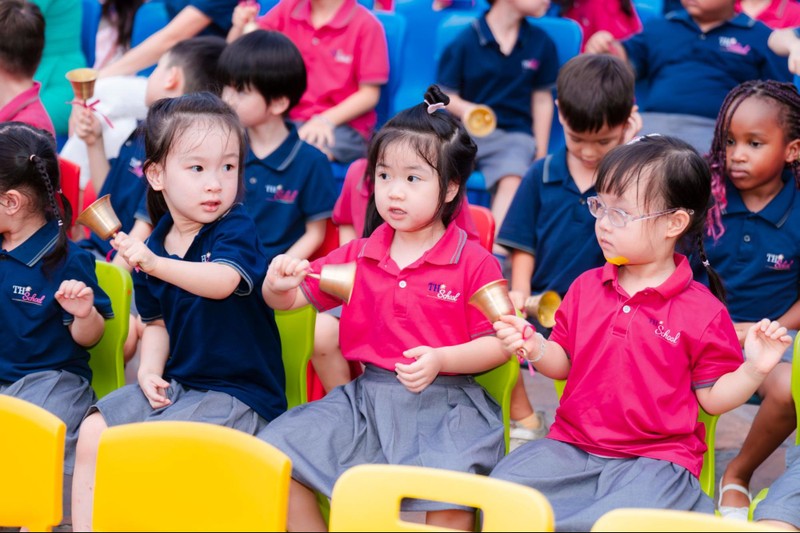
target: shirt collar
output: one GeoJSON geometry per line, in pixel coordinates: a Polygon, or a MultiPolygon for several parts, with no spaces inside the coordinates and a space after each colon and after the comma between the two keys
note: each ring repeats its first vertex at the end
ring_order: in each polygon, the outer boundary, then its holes
{"type": "MultiPolygon", "coordinates": [[[[173,218],[170,212],[166,212],[158,222],[146,242],[148,243],[155,243],[162,250],[166,251],[164,247],[164,242],[167,234],[174,223],[173,218]]],[[[203,234],[207,232],[232,212],[243,207],[241,203],[234,203],[230,209],[214,221],[203,225],[196,236],[195,236],[184,257],[188,257],[189,251],[203,234]]]]}
{"type": "Polygon", "coordinates": [[[0,121],[6,121],[14,117],[21,111],[30,105],[36,102],[39,98],[41,83],[37,81],[34,81],[32,87],[20,93],[4,106],[5,107],[0,108],[0,121]]]}
{"type": "MultiPolygon", "coordinates": [[[[757,22],[744,13],[737,13],[734,17],[711,29],[709,32],[723,28],[727,25],[730,25],[742,28],[748,28],[753,27],[757,22]]],[[[684,10],[678,10],[668,13],[665,17],[670,20],[677,20],[699,31],[699,27],[689,13],[684,10]]]]}
{"type": "MultiPolygon", "coordinates": [[[[438,265],[458,264],[464,247],[468,239],[466,232],[453,222],[450,223],[441,239],[430,249],[424,253],[420,260],[414,263],[422,261],[438,265]]],[[[368,239],[361,255],[379,262],[387,256],[393,240],[395,230],[387,223],[382,223],[368,239]]]]}
{"type": "MultiPolygon", "coordinates": [[[[486,20],[486,11],[484,15],[474,20],[472,24],[478,36],[480,46],[486,46],[495,42],[495,46],[499,48],[499,43],[497,43],[495,38],[490,29],[486,20]]],[[[522,19],[520,24],[517,41],[515,47],[520,46],[526,43],[531,34],[531,25],[527,20],[522,19]]]]}
{"type": "MultiPolygon", "coordinates": [[[[340,29],[346,27],[351,21],[355,15],[356,10],[358,6],[357,0],[344,0],[339,9],[331,20],[322,27],[327,27],[340,29]]],[[[305,22],[311,26],[311,4],[310,0],[300,0],[295,8],[290,15],[290,18],[305,22]]]]}
{"type": "Polygon", "coordinates": [[[259,163],[273,170],[281,172],[285,170],[294,160],[302,147],[303,142],[299,137],[296,126],[288,122],[286,124],[289,131],[288,135],[281,145],[265,158],[261,160],[248,147],[248,152],[246,158],[246,165],[253,163],[259,163]]]}
{"type": "MultiPolygon", "coordinates": [[[[666,300],[670,299],[684,291],[693,280],[693,273],[689,262],[685,256],[677,253],[673,254],[676,270],[660,285],[651,289],[659,294],[666,300]]],[[[602,276],[602,283],[605,284],[609,282],[616,288],[618,287],[618,280],[619,266],[607,262],[603,267],[602,276]]]]}
{"type": "MultiPolygon", "coordinates": [[[[55,219],[46,224],[19,246],[6,253],[10,256],[31,268],[44,257],[56,244],[59,236],[59,226],[55,219]]],[[[1,236],[0,238],[0,248],[2,245],[1,236]]]]}
{"type": "MultiPolygon", "coordinates": [[[[784,183],[782,188],[774,198],[759,212],[753,214],[780,228],[787,221],[792,211],[797,193],[794,180],[789,171],[784,171],[783,178],[784,183]]],[[[751,213],[744,203],[740,193],[737,188],[728,181],[726,184],[726,193],[728,204],[722,212],[726,214],[749,214],[751,213]]]]}
{"type": "Polygon", "coordinates": [[[543,183],[563,183],[568,174],[567,159],[567,151],[566,147],[562,146],[553,153],[548,155],[543,163],[543,174],[542,179],[543,183]]]}

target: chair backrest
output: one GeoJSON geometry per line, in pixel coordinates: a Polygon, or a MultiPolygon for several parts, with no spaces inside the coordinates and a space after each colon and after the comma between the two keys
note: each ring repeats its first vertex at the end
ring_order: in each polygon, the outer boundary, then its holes
{"type": "Polygon", "coordinates": [[[0,524],[7,526],[25,526],[31,531],[49,531],[62,520],[63,469],[66,425],[58,417],[38,406],[17,398],[0,394],[0,426],[2,433],[0,440],[0,468],[6,481],[0,485],[0,524]]]}
{"type": "Polygon", "coordinates": [[[257,438],[232,428],[197,422],[159,421],[117,426],[105,430],[101,437],[98,450],[94,492],[93,531],[285,531],[291,468],[291,460],[276,448],[257,438]]]}
{"type": "Polygon", "coordinates": [[[319,258],[324,257],[329,253],[339,247],[339,227],[333,222],[331,218],[326,219],[325,237],[319,248],[309,257],[309,262],[319,258]]]}
{"type": "Polygon", "coordinates": [[[99,260],[95,264],[99,286],[104,290],[111,300],[114,317],[105,321],[105,328],[103,336],[97,344],[89,349],[90,355],[89,363],[93,373],[92,386],[99,398],[125,385],[123,354],[124,345],[129,331],[131,304],[133,284],[130,273],[118,266],[99,260]]]}
{"type": "Polygon", "coordinates": [[[478,232],[480,244],[490,252],[492,252],[496,226],[491,210],[486,207],[478,205],[470,204],[469,209],[474,223],[478,232]]]}
{"type": "MultiPolygon", "coordinates": [[[[153,34],[165,27],[169,22],[170,18],[163,1],[151,0],[142,4],[137,10],[133,22],[130,47],[134,48],[153,34]]],[[[155,64],[138,72],[139,76],[149,76],[155,68],[155,64]]]]}
{"type": "Polygon", "coordinates": [[[401,68],[406,38],[406,20],[404,16],[396,13],[381,11],[373,12],[383,26],[387,42],[390,69],[388,82],[382,87],[379,101],[376,107],[377,116],[377,124],[376,129],[380,127],[400,109],[394,109],[392,105],[401,81],[401,68]]]}
{"type": "Polygon", "coordinates": [[[91,67],[95,64],[96,42],[96,37],[102,13],[102,3],[98,0],[82,0],[82,16],[81,43],[82,51],[86,60],[87,66],[91,67]]]}
{"type": "Polygon", "coordinates": [[[513,389],[520,374],[520,368],[516,357],[511,357],[508,361],[497,367],[488,371],[475,375],[476,381],[501,405],[504,425],[504,440],[506,453],[509,453],[510,435],[510,417],[511,395],[513,389]]]}
{"type": "Polygon", "coordinates": [[[337,480],[332,493],[331,504],[330,531],[446,531],[448,530],[402,520],[399,512],[403,498],[417,498],[464,505],[482,510],[482,531],[553,531],[554,523],[552,507],[541,493],[527,486],[479,475],[434,468],[402,465],[364,464],[349,469],[337,480]]]}
{"type": "Polygon", "coordinates": [[[775,531],[777,530],[758,523],[733,520],[724,518],[710,514],[688,511],[639,508],[620,508],[609,511],[598,519],[590,530],[594,532],[659,532],[663,531],[704,532],[766,531],[775,531]]]}
{"type": "MultiPolygon", "coordinates": [[[[792,396],[794,400],[797,417],[800,417],[800,364],[792,364],[791,388],[792,396]]],[[[799,362],[800,360],[800,333],[795,338],[793,350],[793,357],[796,357],[799,362]]],[[[800,431],[798,431],[796,437],[796,445],[800,445],[800,431]]]]}
{"type": "Polygon", "coordinates": [[[71,205],[72,215],[70,226],[74,225],[81,208],[80,201],[80,174],[81,170],[79,165],[58,155],[61,188],[63,193],[71,205]]]}
{"type": "Polygon", "coordinates": [[[282,355],[286,379],[286,395],[289,408],[308,402],[307,375],[307,370],[314,346],[314,335],[316,316],[316,311],[310,304],[297,309],[286,311],[275,311],[275,316],[281,339],[282,355]]]}

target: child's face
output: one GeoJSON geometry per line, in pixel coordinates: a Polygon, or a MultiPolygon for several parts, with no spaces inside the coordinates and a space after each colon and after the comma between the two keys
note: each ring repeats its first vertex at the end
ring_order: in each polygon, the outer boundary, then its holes
{"type": "MultiPolygon", "coordinates": [[[[439,207],[439,177],[436,171],[405,142],[400,141],[388,145],[377,163],[375,173],[375,200],[377,209],[381,217],[397,231],[414,232],[430,226],[439,207]]],[[[457,185],[451,184],[448,189],[447,202],[452,201],[457,192],[457,185]]]]}
{"type": "Polygon", "coordinates": [[[726,174],[736,188],[743,192],[770,195],[777,193],[782,187],[781,175],[785,165],[797,159],[799,141],[787,142],[784,129],[779,120],[781,107],[773,102],[759,97],[748,97],[739,104],[731,118],[726,144],[726,174]]]}
{"type": "Polygon", "coordinates": [[[623,142],[626,124],[610,127],[606,124],[597,132],[579,132],[572,130],[566,122],[560,118],[563,127],[568,157],[588,171],[596,170],[603,158],[609,151],[623,142]]]}
{"type": "Polygon", "coordinates": [[[161,190],[171,213],[176,222],[182,220],[202,224],[213,222],[226,212],[233,204],[237,195],[239,183],[239,147],[238,137],[218,123],[206,122],[196,124],[186,130],[175,141],[167,157],[163,168],[157,165],[148,176],[148,180],[155,190],[161,190]]]}
{"type": "Polygon", "coordinates": [[[725,20],[729,19],[733,12],[735,0],[681,0],[682,5],[692,18],[699,19],[704,21],[725,20]]]}
{"type": "Polygon", "coordinates": [[[231,106],[236,112],[245,128],[250,128],[266,122],[268,118],[272,116],[268,111],[269,107],[261,94],[256,90],[249,87],[240,91],[230,86],[226,86],[223,90],[222,96],[223,100],[231,106]]]}

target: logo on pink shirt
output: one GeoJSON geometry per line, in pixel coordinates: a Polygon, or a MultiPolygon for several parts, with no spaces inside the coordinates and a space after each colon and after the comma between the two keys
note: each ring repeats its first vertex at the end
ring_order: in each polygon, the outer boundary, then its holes
{"type": "Polygon", "coordinates": [[[12,300],[42,306],[46,296],[44,295],[39,296],[35,293],[31,293],[32,289],[30,286],[22,286],[12,285],[12,294],[20,296],[17,298],[12,298],[12,300]]]}
{"type": "Polygon", "coordinates": [[[664,329],[663,323],[659,323],[659,324],[654,333],[673,345],[676,345],[680,337],[680,332],[672,334],[670,329],[664,329]]]}
{"type": "Polygon", "coordinates": [[[779,271],[783,271],[790,270],[793,264],[794,260],[786,260],[783,254],[779,254],[767,253],[766,258],[768,264],[768,268],[779,271]]]}
{"type": "Polygon", "coordinates": [[[719,40],[721,49],[725,51],[740,55],[746,55],[750,52],[751,48],[749,45],[744,45],[738,42],[735,37],[720,37],[719,40]]]}
{"type": "Polygon", "coordinates": [[[348,64],[352,64],[353,60],[353,55],[345,53],[342,49],[337,49],[334,53],[334,61],[338,63],[348,64]]]}
{"type": "Polygon", "coordinates": [[[534,58],[530,58],[532,59],[522,60],[521,65],[523,69],[532,70],[537,70],[539,66],[539,61],[534,58]]]}
{"type": "Polygon", "coordinates": [[[454,294],[452,290],[448,290],[445,284],[441,284],[430,282],[428,286],[429,297],[433,297],[448,302],[457,302],[462,293],[458,292],[454,294]]]}

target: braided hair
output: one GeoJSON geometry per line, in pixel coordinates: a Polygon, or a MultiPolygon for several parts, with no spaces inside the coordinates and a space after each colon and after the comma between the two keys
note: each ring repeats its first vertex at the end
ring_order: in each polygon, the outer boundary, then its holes
{"type": "MultiPolygon", "coordinates": [[[[726,192],[726,166],[728,133],[733,115],[743,101],[751,97],[772,101],[783,108],[777,116],[784,131],[786,141],[800,139],[800,94],[794,84],[769,80],[753,80],[742,83],[730,91],[723,102],[716,123],[711,149],[706,158],[711,169],[712,183],[712,192],[714,203],[708,213],[709,218],[707,231],[715,240],[720,238],[725,231],[720,217],[727,205],[726,192]]],[[[791,168],[798,188],[800,188],[800,162],[792,161],[791,168]]]]}
{"type": "Polygon", "coordinates": [[[45,271],[50,270],[66,258],[68,241],[67,231],[72,215],[71,205],[61,190],[59,166],[55,141],[48,132],[20,122],[8,122],[0,125],[0,194],[13,189],[25,195],[30,200],[32,212],[43,213],[46,221],[57,220],[60,229],[57,242],[44,258],[45,271]]]}

